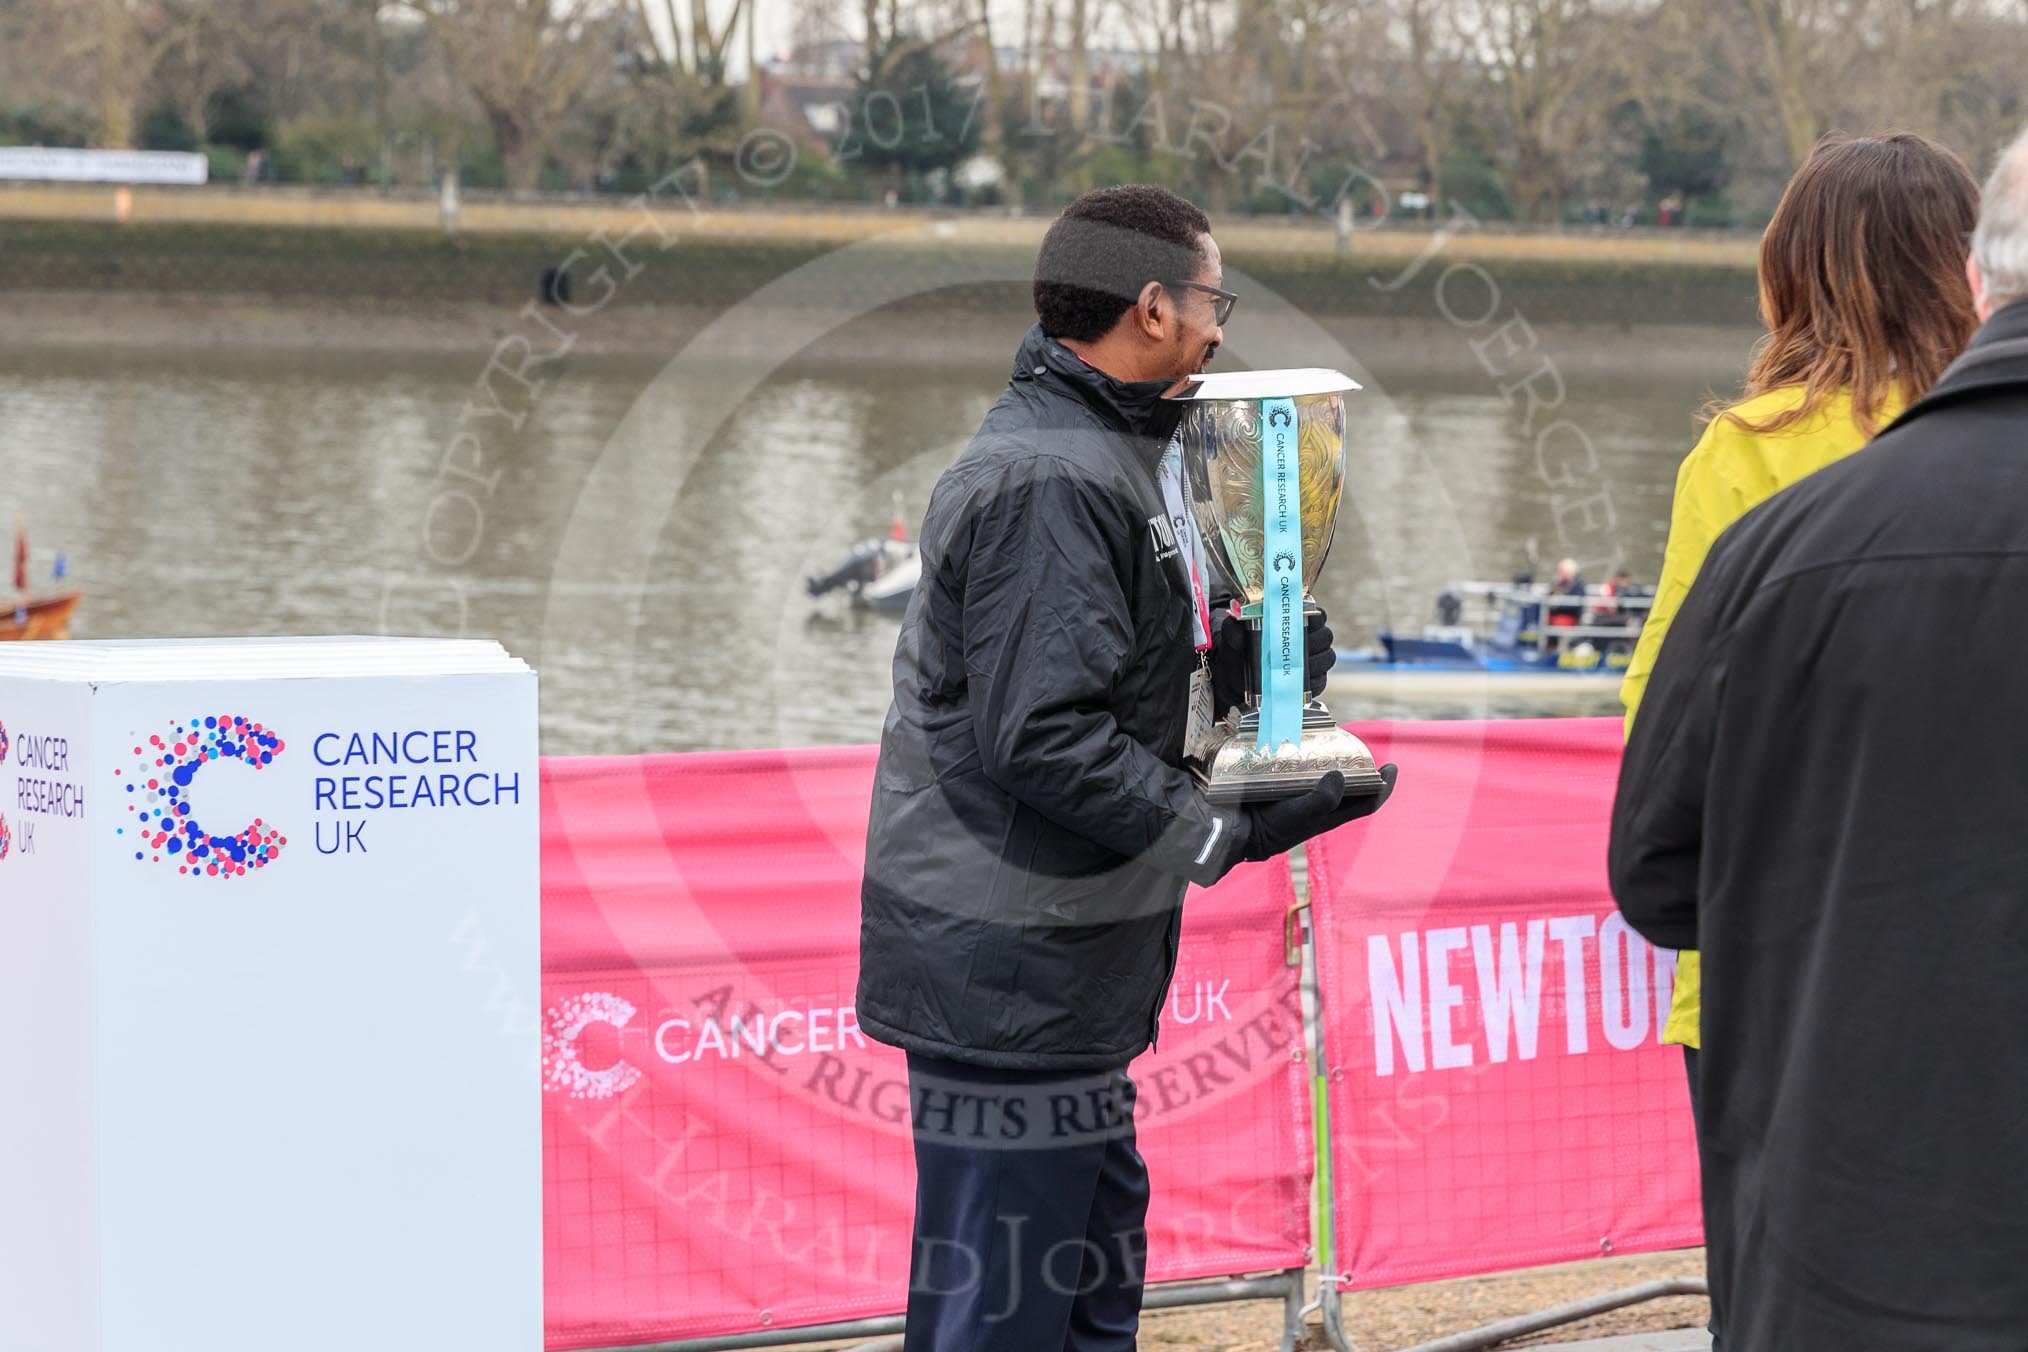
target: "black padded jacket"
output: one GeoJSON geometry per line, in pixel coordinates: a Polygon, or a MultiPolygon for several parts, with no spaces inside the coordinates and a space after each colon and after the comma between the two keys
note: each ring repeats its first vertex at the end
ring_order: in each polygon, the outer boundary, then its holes
{"type": "Polygon", "coordinates": [[[1158,461],[1180,415],[1159,397],[1167,382],[1120,383],[1042,334],[1038,325],[1023,339],[1009,385],[935,490],[922,528],[922,578],[907,611],[894,662],[894,702],[884,727],[872,801],[863,889],[858,1022],[872,1037],[919,1053],[1025,1070],[1121,1067],[1151,1043],[1174,966],[1186,874],[1228,843],[1236,822],[1212,809],[1181,766],[1194,655],[1187,579],[1158,485],[1158,461]]]}

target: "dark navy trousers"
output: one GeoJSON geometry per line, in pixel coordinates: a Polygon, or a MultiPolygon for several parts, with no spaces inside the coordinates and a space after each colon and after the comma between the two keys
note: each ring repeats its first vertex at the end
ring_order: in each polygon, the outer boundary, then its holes
{"type": "Polygon", "coordinates": [[[918,1184],[904,1349],[915,1352],[1134,1352],[1144,1280],[1149,1183],[1133,1125],[1134,1087],[1125,1072],[1029,1072],[992,1069],[910,1054],[908,1060],[918,1184]]]}

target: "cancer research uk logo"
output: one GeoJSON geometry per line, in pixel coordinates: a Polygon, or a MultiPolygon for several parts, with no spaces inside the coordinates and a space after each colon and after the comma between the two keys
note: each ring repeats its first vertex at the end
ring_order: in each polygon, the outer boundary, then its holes
{"type": "Polygon", "coordinates": [[[828,1088],[846,1068],[839,1054],[868,1049],[868,1040],[858,1026],[854,1005],[779,1004],[769,1012],[751,1003],[735,1008],[728,987],[697,998],[688,1009],[667,1012],[641,1026],[633,1023],[640,1011],[630,1000],[611,992],[583,992],[558,999],[545,1013],[542,1032],[542,1071],[544,1092],[582,1100],[609,1100],[625,1093],[644,1078],[644,1071],[620,1055],[624,1039],[634,1035],[647,1042],[656,1061],[668,1066],[699,1066],[753,1059],[781,1072],[787,1058],[809,1058],[816,1067],[809,1088],[828,1088]]]}
{"type": "Polygon", "coordinates": [[[608,1099],[623,1093],[641,1079],[641,1071],[621,1059],[597,1070],[584,1064],[579,1055],[579,1038],[592,1025],[607,1025],[616,1031],[625,1028],[637,1013],[633,1004],[615,994],[595,992],[568,997],[549,1010],[543,1031],[543,1076],[545,1089],[577,1099],[608,1099]]]}
{"type": "MultiPolygon", "coordinates": [[[[12,844],[12,837],[4,813],[0,813],[0,860],[4,860],[10,852],[12,844]]],[[[0,747],[4,747],[4,730],[0,730],[0,747]]]]}
{"type": "Polygon", "coordinates": [[[171,722],[169,734],[151,734],[144,745],[134,745],[132,767],[113,770],[129,800],[125,822],[115,832],[134,847],[136,861],[174,864],[179,873],[194,877],[238,877],[265,866],[278,858],[287,838],[258,818],[233,834],[215,835],[198,821],[190,792],[193,781],[211,762],[237,761],[254,770],[264,769],[283,753],[284,743],[277,735],[243,716],[218,714],[171,722]]]}

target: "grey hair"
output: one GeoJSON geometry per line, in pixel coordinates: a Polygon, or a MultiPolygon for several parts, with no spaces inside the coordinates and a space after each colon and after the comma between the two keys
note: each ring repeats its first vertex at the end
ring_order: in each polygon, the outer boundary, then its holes
{"type": "Polygon", "coordinates": [[[1971,251],[1984,283],[1984,300],[1996,306],[2028,297],[2028,128],[2023,131],[2002,154],[1984,189],[1978,224],[1972,238],[1971,251]]]}

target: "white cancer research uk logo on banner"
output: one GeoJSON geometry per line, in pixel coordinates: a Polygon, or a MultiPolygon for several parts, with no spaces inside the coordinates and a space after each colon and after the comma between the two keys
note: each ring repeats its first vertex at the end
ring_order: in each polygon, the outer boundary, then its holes
{"type": "Polygon", "coordinates": [[[578,1039],[591,1024],[607,1024],[617,1031],[627,1026],[638,1011],[630,1002],[612,993],[594,992],[568,997],[547,1011],[543,1033],[543,1085],[546,1093],[563,1093],[575,1099],[608,1099],[624,1093],[641,1079],[641,1072],[623,1059],[616,1059],[612,1065],[596,1070],[584,1065],[579,1056],[578,1039]]]}

